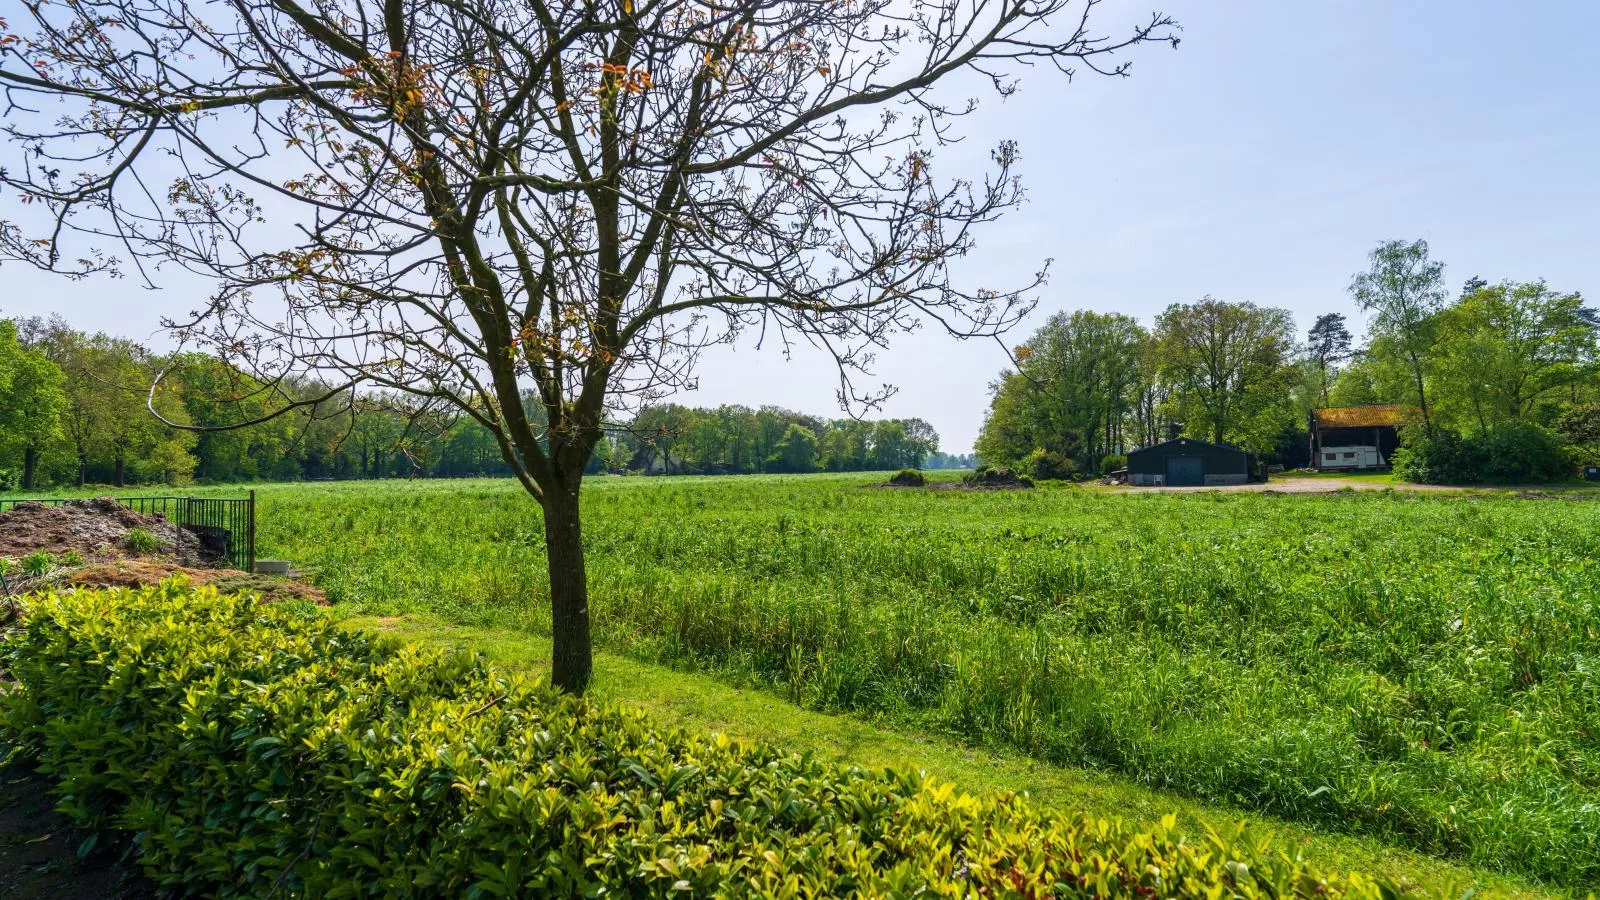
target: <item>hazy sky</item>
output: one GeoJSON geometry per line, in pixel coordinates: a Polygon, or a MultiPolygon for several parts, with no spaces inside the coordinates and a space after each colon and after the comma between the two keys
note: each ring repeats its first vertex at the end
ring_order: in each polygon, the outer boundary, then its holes
{"type": "MultiPolygon", "coordinates": [[[[959,174],[962,154],[987,154],[993,139],[1018,139],[1029,203],[983,234],[968,268],[975,283],[994,284],[1055,259],[1038,311],[1012,338],[1017,343],[1053,311],[1082,308],[1129,313],[1146,322],[1168,304],[1209,296],[1289,308],[1303,330],[1322,311],[1344,311],[1360,322],[1344,289],[1373,244],[1386,238],[1426,238],[1453,288],[1473,274],[1492,280],[1545,278],[1556,288],[1600,296],[1600,82],[1592,38],[1600,29],[1600,2],[1546,2],[1271,2],[1267,0],[1113,0],[1114,15],[1152,8],[1172,13],[1184,27],[1180,49],[1149,47],[1136,54],[1132,78],[1111,80],[1082,75],[1072,85],[1041,70],[1025,73],[1020,94],[1003,103],[989,98],[972,124],[973,144],[935,159],[935,175],[959,174]]],[[[879,358],[878,376],[901,389],[884,412],[933,422],[951,453],[969,450],[988,404],[987,384],[1006,363],[994,343],[959,342],[927,329],[903,338],[879,358]]],[[[61,313],[81,329],[113,331],[161,346],[157,318],[193,309],[199,299],[176,290],[144,291],[131,281],[66,283],[6,263],[0,279],[0,315],[61,313]]],[[[699,390],[677,398],[690,405],[773,404],[834,416],[836,373],[823,358],[742,347],[723,350],[704,362],[699,390]]]]}

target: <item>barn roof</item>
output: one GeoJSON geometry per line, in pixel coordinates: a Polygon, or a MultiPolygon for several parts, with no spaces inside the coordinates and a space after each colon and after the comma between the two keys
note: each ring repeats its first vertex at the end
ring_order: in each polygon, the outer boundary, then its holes
{"type": "Polygon", "coordinates": [[[1421,413],[1417,408],[1398,404],[1368,404],[1362,405],[1313,409],[1312,414],[1315,423],[1327,428],[1400,426],[1418,421],[1421,413]]]}
{"type": "Polygon", "coordinates": [[[1179,437],[1155,444],[1137,448],[1129,451],[1128,456],[1170,448],[1191,447],[1195,446],[1220,450],[1234,453],[1247,454],[1246,450],[1230,445],[1213,443],[1191,437],[1179,437]]]}

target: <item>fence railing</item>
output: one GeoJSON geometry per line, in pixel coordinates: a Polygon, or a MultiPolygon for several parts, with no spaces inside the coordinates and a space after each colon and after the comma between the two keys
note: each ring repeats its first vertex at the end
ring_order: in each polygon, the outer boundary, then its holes
{"type": "MultiPolygon", "coordinates": [[[[174,548],[181,562],[223,563],[246,572],[255,570],[255,491],[251,490],[244,498],[206,498],[167,496],[111,497],[116,503],[144,516],[159,516],[174,526],[174,548]]],[[[97,498],[0,498],[0,513],[25,503],[51,505],[87,501],[97,498]]]]}

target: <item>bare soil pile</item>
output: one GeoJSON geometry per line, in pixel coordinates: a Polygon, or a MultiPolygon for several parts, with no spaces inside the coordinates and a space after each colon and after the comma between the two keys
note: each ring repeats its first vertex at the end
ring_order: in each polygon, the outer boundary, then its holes
{"type": "MultiPolygon", "coordinates": [[[[136,512],[108,498],[72,500],[60,504],[22,503],[0,514],[0,558],[17,559],[42,550],[56,557],[74,551],[89,563],[81,567],[55,571],[30,579],[13,572],[8,585],[15,594],[55,585],[93,587],[132,587],[154,584],[180,573],[197,585],[213,584],[223,592],[253,592],[270,601],[306,600],[323,606],[329,603],[322,592],[311,585],[290,579],[266,577],[214,565],[223,561],[202,545],[197,537],[159,514],[149,515],[136,512]],[[128,533],[139,528],[154,536],[158,545],[155,552],[137,556],[128,550],[128,533]]],[[[0,608],[0,620],[4,619],[7,610],[0,608]]]]}
{"type": "Polygon", "coordinates": [[[160,554],[174,554],[179,540],[185,553],[198,553],[202,549],[193,535],[182,531],[163,516],[141,514],[119,504],[110,498],[70,500],[60,504],[22,503],[0,514],[0,557],[20,557],[41,550],[56,554],[75,552],[87,556],[109,553],[120,555],[130,530],[142,529],[154,535],[161,545],[160,554]]]}

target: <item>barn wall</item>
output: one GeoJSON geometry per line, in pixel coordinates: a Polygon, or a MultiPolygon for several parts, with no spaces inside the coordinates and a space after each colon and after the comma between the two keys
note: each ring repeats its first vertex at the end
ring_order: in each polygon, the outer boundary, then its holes
{"type": "Polygon", "coordinates": [[[1251,458],[1249,454],[1235,448],[1216,445],[1190,438],[1170,441],[1133,451],[1128,454],[1129,484],[1140,486],[1163,486],[1166,482],[1167,460],[1177,457],[1198,457],[1204,461],[1203,485],[1226,485],[1248,483],[1250,476],[1251,458]]]}

